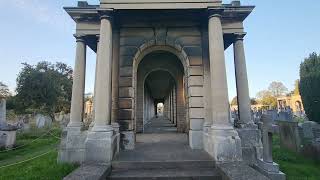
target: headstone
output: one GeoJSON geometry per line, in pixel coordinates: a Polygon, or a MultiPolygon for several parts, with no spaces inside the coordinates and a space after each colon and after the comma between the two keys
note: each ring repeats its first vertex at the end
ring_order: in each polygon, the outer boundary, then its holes
{"type": "Polygon", "coordinates": [[[254,165],[257,170],[271,179],[281,180],[285,180],[286,178],[284,173],[283,173],[279,170],[279,166],[277,163],[273,162],[272,151],[272,138],[273,134],[278,133],[279,133],[279,129],[278,126],[274,125],[272,120],[272,116],[269,114],[265,114],[261,116],[262,126],[262,132],[263,152],[263,158],[258,160],[258,161],[257,165],[254,165]]]}
{"type": "Polygon", "coordinates": [[[6,125],[6,100],[4,99],[0,99],[0,126],[6,125]]]}
{"type": "Polygon", "coordinates": [[[298,122],[280,121],[278,121],[277,124],[279,125],[280,131],[280,146],[291,150],[297,152],[301,151],[300,150],[301,144],[300,136],[299,135],[298,122]]]}
{"type": "Polygon", "coordinates": [[[278,119],[278,114],[276,110],[267,110],[266,114],[270,115],[271,120],[274,121],[278,119]]]}
{"type": "Polygon", "coordinates": [[[283,121],[293,121],[293,118],[292,113],[288,112],[279,112],[278,116],[278,120],[283,121]]]}
{"type": "Polygon", "coordinates": [[[39,128],[50,127],[52,123],[52,121],[50,117],[39,114],[36,116],[36,126],[39,128]]]}
{"type": "Polygon", "coordinates": [[[17,127],[6,123],[6,103],[5,99],[0,99],[0,147],[3,148],[11,148],[15,145],[16,139],[16,133],[17,127]]]}
{"type": "Polygon", "coordinates": [[[302,129],[302,138],[307,139],[312,139],[314,138],[313,127],[317,125],[317,123],[312,121],[304,121],[306,122],[302,123],[299,125],[302,129]]]}

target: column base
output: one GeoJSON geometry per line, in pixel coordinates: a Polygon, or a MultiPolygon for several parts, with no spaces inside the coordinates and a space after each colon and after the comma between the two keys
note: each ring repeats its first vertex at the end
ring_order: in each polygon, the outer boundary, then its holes
{"type": "Polygon", "coordinates": [[[235,130],[230,126],[225,126],[213,125],[209,130],[208,128],[208,132],[204,134],[205,150],[218,162],[229,162],[240,161],[242,160],[241,141],[238,134],[236,130],[235,130]]]}
{"type": "Polygon", "coordinates": [[[283,172],[279,171],[279,165],[277,163],[273,162],[271,163],[265,162],[261,159],[259,159],[257,165],[254,165],[254,168],[258,170],[258,171],[266,176],[272,180],[285,180],[286,178],[286,176],[283,172]]]}
{"type": "Polygon", "coordinates": [[[262,152],[263,148],[261,140],[261,134],[259,130],[256,125],[253,124],[253,125],[242,126],[242,128],[236,128],[237,131],[241,140],[242,156],[244,161],[245,161],[249,164],[256,164],[258,159],[262,158],[262,152]]]}
{"type": "Polygon", "coordinates": [[[88,132],[87,138],[85,141],[86,152],[85,153],[85,161],[87,162],[104,163],[111,163],[111,162],[113,158],[118,152],[119,146],[118,142],[120,137],[119,133],[115,132],[111,126],[106,126],[98,127],[94,126],[91,131],[88,132]]]}
{"type": "Polygon", "coordinates": [[[121,139],[120,146],[122,150],[131,150],[135,148],[135,132],[133,131],[122,131],[121,134],[121,139]]]}
{"type": "Polygon", "coordinates": [[[72,127],[68,127],[63,131],[62,136],[61,142],[58,154],[58,162],[76,163],[80,163],[84,162],[85,152],[85,141],[87,136],[87,132],[85,131],[81,131],[81,127],[74,126],[72,127]]]}
{"type": "Polygon", "coordinates": [[[189,130],[189,144],[192,149],[203,149],[203,131],[201,130],[189,130]]]}

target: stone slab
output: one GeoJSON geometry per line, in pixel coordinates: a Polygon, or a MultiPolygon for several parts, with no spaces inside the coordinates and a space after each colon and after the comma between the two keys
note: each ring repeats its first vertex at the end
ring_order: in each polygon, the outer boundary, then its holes
{"type": "Polygon", "coordinates": [[[232,163],[226,163],[218,164],[217,166],[222,175],[222,179],[229,180],[269,180],[269,178],[268,178],[256,170],[252,168],[245,163],[241,162],[236,162],[232,163]]]}
{"type": "Polygon", "coordinates": [[[110,164],[106,165],[100,164],[83,164],[78,168],[62,179],[65,180],[105,180],[107,177],[111,172],[111,166],[110,164]]]}

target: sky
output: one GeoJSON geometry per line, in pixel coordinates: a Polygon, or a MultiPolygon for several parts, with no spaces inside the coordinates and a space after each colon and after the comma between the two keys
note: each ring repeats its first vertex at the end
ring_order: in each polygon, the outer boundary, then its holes
{"type": "MultiPolygon", "coordinates": [[[[319,32],[320,26],[320,1],[316,0],[293,1],[289,0],[243,0],[241,5],[255,5],[256,7],[252,13],[244,22],[245,30],[247,34],[244,41],[250,93],[250,97],[255,97],[257,92],[261,90],[267,89],[269,84],[273,81],[280,81],[291,91],[294,87],[294,81],[299,78],[299,68],[300,64],[310,53],[315,52],[320,53],[320,36],[319,32]]],[[[63,62],[73,67],[75,55],[75,40],[73,36],[75,28],[75,24],[62,7],[67,6],[76,6],[77,0],[0,0],[0,15],[2,22],[0,28],[0,80],[9,86],[10,90],[13,92],[16,86],[16,77],[22,67],[21,63],[26,62],[30,64],[35,64],[40,61],[63,62]]],[[[227,69],[229,97],[231,100],[236,94],[235,77],[233,59],[233,49],[231,45],[225,52],[227,69]]],[[[95,53],[88,48],[87,55],[86,86],[86,93],[93,92],[94,87],[95,53]]],[[[89,4],[98,4],[99,0],[88,0],[89,4]]],[[[231,0],[224,0],[223,3],[229,3],[231,0]]]]}

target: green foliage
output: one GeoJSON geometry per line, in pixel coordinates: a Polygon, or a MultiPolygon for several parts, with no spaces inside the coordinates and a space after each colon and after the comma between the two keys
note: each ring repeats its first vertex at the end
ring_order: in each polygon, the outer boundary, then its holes
{"type": "Polygon", "coordinates": [[[70,105],[72,89],[72,69],[65,64],[61,63],[52,64],[48,62],[43,61],[34,66],[26,63],[23,63],[24,66],[20,72],[17,79],[17,90],[16,88],[17,95],[12,99],[15,109],[19,113],[28,113],[37,112],[50,115],[53,118],[53,113],[62,111],[67,112],[70,110],[70,105]]]}
{"type": "Polygon", "coordinates": [[[6,97],[10,96],[10,92],[9,91],[8,86],[0,81],[0,99],[4,98],[8,98],[6,97]]]}
{"type": "Polygon", "coordinates": [[[301,63],[300,68],[300,88],[299,88],[303,103],[305,111],[309,119],[313,121],[320,122],[320,55],[315,54],[317,53],[313,53],[301,63]]]}
{"type": "Polygon", "coordinates": [[[59,128],[55,128],[50,131],[53,135],[47,133],[50,129],[36,129],[35,128],[27,132],[17,134],[17,146],[27,145],[12,151],[4,152],[0,152],[0,167],[6,165],[23,161],[42,154],[49,152],[45,155],[32,160],[7,167],[0,168],[0,179],[57,179],[61,179],[77,167],[77,166],[69,164],[57,164],[57,147],[60,141],[59,139],[53,136],[60,137],[61,131],[59,128]]]}
{"type": "Polygon", "coordinates": [[[231,104],[232,105],[237,105],[238,104],[237,101],[237,96],[236,96],[232,99],[231,104]]]}
{"type": "Polygon", "coordinates": [[[282,82],[278,82],[274,81],[269,85],[268,90],[271,94],[271,95],[275,97],[279,97],[285,95],[285,94],[288,90],[284,85],[282,82]]]}
{"type": "Polygon", "coordinates": [[[295,82],[295,87],[293,93],[295,95],[300,95],[299,86],[300,86],[300,82],[301,81],[297,80],[295,82]]]}
{"type": "Polygon", "coordinates": [[[258,101],[264,105],[271,106],[272,109],[273,107],[273,109],[277,107],[277,100],[275,96],[273,96],[271,92],[267,90],[263,90],[257,93],[257,98],[260,100],[258,101]]]}
{"type": "Polygon", "coordinates": [[[280,148],[279,136],[273,136],[273,157],[274,161],[278,163],[280,166],[280,170],[285,173],[288,180],[300,179],[303,180],[318,180],[320,176],[320,162],[313,159],[307,158],[302,155],[296,153],[289,150],[280,148]]]}

